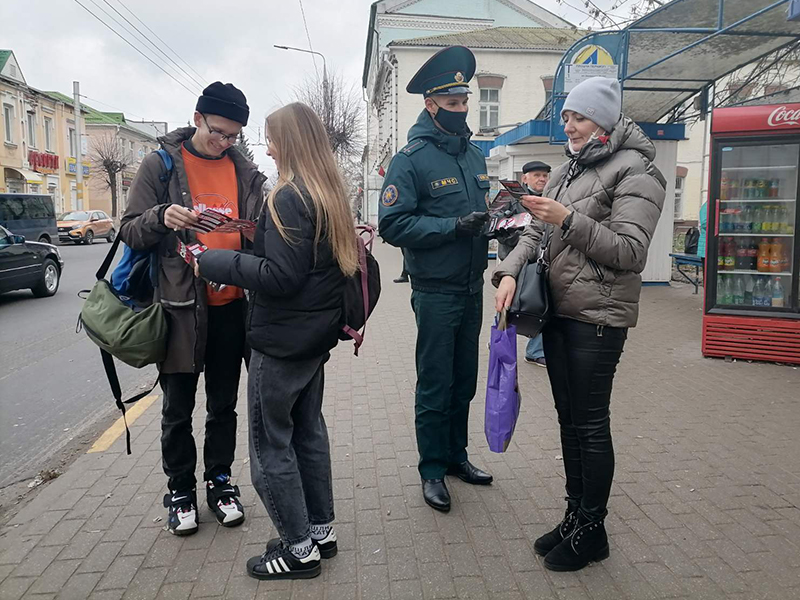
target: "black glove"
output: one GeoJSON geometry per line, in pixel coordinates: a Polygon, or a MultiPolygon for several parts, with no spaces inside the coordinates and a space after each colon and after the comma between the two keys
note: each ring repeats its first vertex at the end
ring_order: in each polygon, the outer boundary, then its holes
{"type": "Polygon", "coordinates": [[[475,212],[458,218],[455,228],[457,238],[458,237],[475,237],[479,236],[485,224],[490,218],[488,212],[475,212]]]}

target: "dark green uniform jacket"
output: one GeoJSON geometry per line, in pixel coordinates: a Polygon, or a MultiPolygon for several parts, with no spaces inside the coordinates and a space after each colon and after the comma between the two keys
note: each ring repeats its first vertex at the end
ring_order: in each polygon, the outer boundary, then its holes
{"type": "Polygon", "coordinates": [[[474,212],[487,210],[487,195],[490,185],[483,152],[466,137],[447,134],[437,128],[427,110],[423,110],[408,136],[409,143],[394,156],[385,178],[379,209],[379,230],[384,240],[392,245],[402,247],[413,290],[457,294],[474,294],[483,290],[483,273],[487,267],[488,240],[484,237],[456,237],[455,226],[457,218],[474,212]]]}

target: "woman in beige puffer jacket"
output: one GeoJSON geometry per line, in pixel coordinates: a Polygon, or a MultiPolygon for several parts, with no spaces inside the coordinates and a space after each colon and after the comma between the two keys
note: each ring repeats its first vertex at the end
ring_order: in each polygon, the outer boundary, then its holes
{"type": "Polygon", "coordinates": [[[544,351],[560,426],[568,505],[563,522],[535,542],[534,549],[545,558],[546,568],[571,572],[608,556],[608,542],[604,525],[614,468],[614,456],[610,428],[610,398],[614,374],[627,336],[627,328],[636,326],[642,273],[665,197],[666,180],[654,164],[655,146],[633,121],[621,114],[620,84],[612,79],[592,78],[575,87],[565,101],[562,116],[569,141],[566,148],[569,160],[556,169],[542,197],[524,196],[523,203],[537,220],[525,230],[514,250],[498,265],[493,274],[498,312],[511,304],[516,287],[516,279],[523,267],[535,257],[545,228],[553,230],[548,252],[550,285],[554,316],[543,332],[544,351]]]}

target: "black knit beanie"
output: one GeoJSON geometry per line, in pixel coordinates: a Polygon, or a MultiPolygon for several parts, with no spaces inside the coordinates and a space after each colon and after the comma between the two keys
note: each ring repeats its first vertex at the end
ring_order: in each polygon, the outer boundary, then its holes
{"type": "Polygon", "coordinates": [[[217,81],[205,88],[196,105],[196,111],[205,114],[211,114],[224,117],[247,126],[249,111],[245,95],[238,89],[230,83],[226,84],[217,81]]]}

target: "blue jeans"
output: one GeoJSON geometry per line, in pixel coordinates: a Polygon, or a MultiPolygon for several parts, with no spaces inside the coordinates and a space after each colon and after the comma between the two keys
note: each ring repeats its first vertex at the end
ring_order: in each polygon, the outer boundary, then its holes
{"type": "Polygon", "coordinates": [[[544,353],[541,333],[538,335],[530,339],[527,345],[525,355],[526,359],[531,360],[536,360],[545,357],[544,353]]]}

